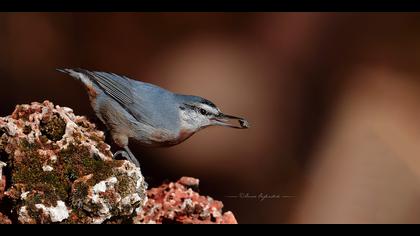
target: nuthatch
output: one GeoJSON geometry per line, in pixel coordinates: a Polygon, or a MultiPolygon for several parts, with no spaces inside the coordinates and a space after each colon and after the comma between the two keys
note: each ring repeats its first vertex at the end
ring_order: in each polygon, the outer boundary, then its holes
{"type": "Polygon", "coordinates": [[[82,82],[86,87],[92,107],[98,117],[106,126],[109,130],[113,140],[117,145],[125,150],[116,152],[114,157],[120,154],[134,163],[139,167],[139,163],[128,147],[129,139],[134,139],[147,146],[171,146],[181,143],[198,131],[208,126],[222,126],[234,128],[249,128],[248,122],[242,118],[224,114],[210,101],[201,97],[189,95],[176,94],[155,85],[130,79],[126,77],[112,73],[93,71],[79,69],[57,69],[58,71],[66,73],[82,82]],[[233,120],[239,121],[239,126],[229,124],[233,120]]]}

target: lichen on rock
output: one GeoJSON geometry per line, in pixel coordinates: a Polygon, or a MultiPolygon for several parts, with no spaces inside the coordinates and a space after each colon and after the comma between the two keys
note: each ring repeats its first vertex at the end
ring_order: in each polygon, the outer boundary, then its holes
{"type": "MultiPolygon", "coordinates": [[[[129,162],[124,160],[113,160],[109,145],[104,142],[105,137],[103,132],[96,129],[95,125],[91,123],[84,117],[74,115],[70,108],[55,106],[50,102],[46,101],[42,103],[33,103],[29,105],[18,105],[12,115],[5,117],[0,117],[0,152],[10,174],[10,181],[4,195],[14,203],[12,210],[17,219],[18,223],[102,223],[108,219],[126,218],[135,214],[135,209],[143,205],[146,200],[146,190],[147,186],[139,169],[129,162]]],[[[0,185],[0,198],[5,187],[4,178],[0,185]]]]}

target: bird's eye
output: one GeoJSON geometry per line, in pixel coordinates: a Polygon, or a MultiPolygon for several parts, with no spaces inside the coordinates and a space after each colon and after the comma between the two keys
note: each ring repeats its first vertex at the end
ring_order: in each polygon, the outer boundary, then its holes
{"type": "Polygon", "coordinates": [[[205,109],[201,109],[199,110],[202,115],[207,115],[208,114],[206,110],[205,109]]]}

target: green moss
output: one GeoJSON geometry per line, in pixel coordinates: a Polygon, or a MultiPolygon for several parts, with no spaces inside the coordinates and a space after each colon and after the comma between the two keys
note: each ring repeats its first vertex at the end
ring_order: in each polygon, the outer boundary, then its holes
{"type": "Polygon", "coordinates": [[[30,143],[24,139],[20,144],[21,149],[24,153],[24,157],[19,161],[14,161],[13,163],[12,184],[23,184],[29,189],[39,191],[45,193],[45,198],[49,204],[54,204],[58,200],[67,198],[70,185],[69,181],[59,172],[58,172],[55,167],[53,171],[47,172],[42,169],[43,163],[44,160],[39,156],[38,151],[39,145],[35,143],[30,143]]]}
{"type": "MultiPolygon", "coordinates": [[[[122,164],[117,161],[103,161],[99,158],[94,158],[87,147],[70,144],[67,149],[62,150],[58,155],[58,161],[53,167],[53,171],[45,172],[42,168],[46,160],[38,154],[39,144],[33,143],[23,140],[20,144],[20,150],[25,153],[19,160],[15,159],[13,163],[12,184],[23,184],[27,190],[33,190],[43,195],[34,195],[24,201],[31,216],[38,217],[39,210],[35,208],[35,204],[41,203],[47,206],[54,206],[58,200],[67,201],[75,210],[83,205],[83,201],[88,194],[89,188],[99,182],[109,178],[114,174],[112,168],[122,164]],[[85,182],[78,182],[74,184],[73,181],[88,174],[92,174],[92,178],[85,182]],[[70,189],[73,185],[73,191],[70,189]]],[[[129,181],[128,177],[119,177],[124,184],[120,184],[119,188],[125,191],[129,191],[129,181]]],[[[91,205],[90,208],[94,209],[99,206],[91,205]]]]}
{"type": "Polygon", "coordinates": [[[21,146],[19,146],[22,151],[26,152],[30,152],[31,155],[33,153],[31,152],[36,152],[38,148],[40,148],[39,144],[35,143],[30,143],[28,140],[25,139],[21,140],[21,141],[19,145],[21,146]]]}
{"type": "Polygon", "coordinates": [[[68,198],[68,193],[70,186],[68,182],[58,174],[55,172],[45,172],[37,166],[36,167],[32,166],[35,168],[20,168],[12,174],[12,180],[14,184],[25,184],[28,190],[30,189],[44,192],[47,203],[52,204],[59,200],[64,200],[68,198]]]}
{"type": "Polygon", "coordinates": [[[59,157],[60,161],[63,165],[64,172],[67,176],[71,176],[76,179],[89,174],[93,174],[93,177],[90,181],[93,185],[112,176],[112,168],[117,165],[115,161],[104,161],[98,158],[92,157],[87,147],[83,146],[77,146],[70,144],[67,149],[63,150],[59,153],[59,157]]]}
{"type": "MultiPolygon", "coordinates": [[[[55,206],[58,200],[64,201],[67,205],[72,207],[72,215],[67,222],[72,223],[78,223],[86,218],[86,213],[80,208],[87,204],[83,202],[89,193],[90,188],[101,181],[105,180],[116,174],[119,181],[117,187],[124,198],[135,187],[128,176],[118,175],[113,169],[122,165],[124,161],[104,161],[97,155],[91,154],[89,147],[83,146],[76,143],[70,143],[66,149],[62,149],[57,155],[57,162],[51,163],[48,157],[39,154],[39,149],[46,149],[55,150],[51,146],[58,144],[54,142],[47,143],[48,139],[53,140],[57,140],[59,135],[54,132],[55,128],[59,127],[59,121],[55,121],[51,127],[49,123],[44,123],[42,141],[38,143],[31,143],[24,139],[19,144],[18,149],[23,153],[17,157],[13,157],[13,152],[11,157],[12,177],[11,182],[13,186],[22,186],[22,189],[17,189],[17,197],[24,191],[31,191],[31,194],[24,200],[17,198],[19,206],[27,206],[28,214],[39,222],[48,221],[48,219],[42,219],[43,215],[34,205],[41,203],[47,206],[55,206]],[[92,177],[84,182],[76,180],[91,173],[92,177]],[[52,171],[44,171],[42,167],[47,163],[53,167],[52,171]]],[[[94,211],[99,210],[100,206],[91,203],[88,207],[94,211]]],[[[111,196],[103,196],[104,198],[109,197],[108,201],[116,201],[111,196]]],[[[62,119],[58,117],[50,119],[62,119]]],[[[61,128],[66,129],[64,124],[61,128]]]]}
{"type": "Polygon", "coordinates": [[[44,135],[49,139],[53,141],[57,141],[61,140],[64,134],[65,134],[66,124],[64,120],[56,114],[54,114],[49,120],[45,121],[41,121],[40,127],[42,135],[44,135]]]}
{"type": "Polygon", "coordinates": [[[126,197],[129,193],[133,192],[134,187],[135,189],[134,183],[130,178],[129,176],[120,174],[116,176],[118,182],[116,186],[116,191],[120,193],[122,198],[126,197]]]}
{"type": "MultiPolygon", "coordinates": [[[[23,203],[26,208],[26,212],[27,211],[29,216],[37,221],[36,223],[42,223],[44,219],[42,219],[43,214],[41,214],[41,210],[36,208],[36,204],[42,204],[47,205],[49,204],[45,204],[45,194],[41,192],[34,191],[30,193],[29,193],[25,199],[23,203]]],[[[19,206],[20,207],[23,205],[19,206]]]]}
{"type": "Polygon", "coordinates": [[[77,182],[79,183],[75,183],[73,187],[74,189],[72,193],[71,200],[71,204],[74,209],[72,210],[76,210],[82,207],[83,205],[83,201],[89,193],[88,190],[89,190],[89,186],[86,183],[82,182],[77,182]]]}

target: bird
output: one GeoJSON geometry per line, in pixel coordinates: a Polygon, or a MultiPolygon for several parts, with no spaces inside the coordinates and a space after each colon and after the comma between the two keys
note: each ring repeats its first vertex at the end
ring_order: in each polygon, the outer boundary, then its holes
{"type": "Polygon", "coordinates": [[[131,79],[123,75],[108,72],[92,71],[80,68],[69,69],[64,68],[57,71],[65,73],[82,82],[87,91],[91,105],[96,115],[109,131],[113,141],[117,146],[123,149],[113,154],[113,159],[120,155],[140,168],[139,162],[128,146],[131,139],[143,146],[156,147],[168,147],[182,143],[198,131],[210,126],[220,126],[241,129],[245,129],[250,127],[246,119],[236,116],[224,114],[214,103],[209,100],[199,96],[175,93],[153,84],[131,79]],[[231,123],[239,122],[235,125],[231,123]]]}

